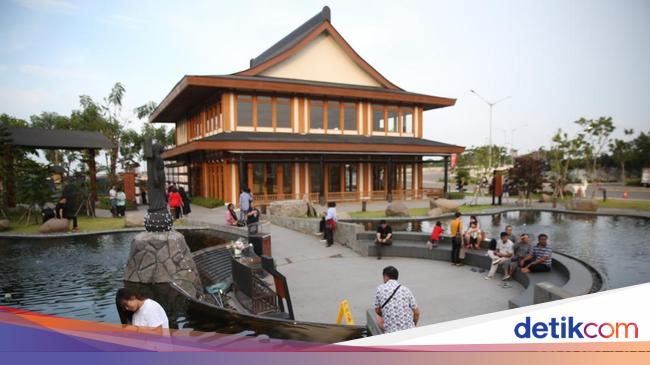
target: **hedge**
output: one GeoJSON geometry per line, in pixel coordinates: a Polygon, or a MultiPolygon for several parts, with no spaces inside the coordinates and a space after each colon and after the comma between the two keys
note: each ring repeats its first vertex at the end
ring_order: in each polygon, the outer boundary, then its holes
{"type": "Polygon", "coordinates": [[[447,194],[447,198],[450,199],[464,199],[465,197],[465,193],[463,192],[448,192],[447,194]]]}

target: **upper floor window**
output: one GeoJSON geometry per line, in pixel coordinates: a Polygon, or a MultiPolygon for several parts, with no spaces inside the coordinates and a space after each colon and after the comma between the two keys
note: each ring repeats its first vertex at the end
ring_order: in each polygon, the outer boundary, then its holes
{"type": "Polygon", "coordinates": [[[237,95],[237,125],[240,126],[253,127],[253,100],[252,96],[244,95],[237,95]]]}
{"type": "Polygon", "coordinates": [[[276,100],[276,128],[291,128],[291,103],[289,98],[285,98],[278,97],[276,100]]]}
{"type": "Polygon", "coordinates": [[[401,107],[400,109],[402,130],[400,131],[404,134],[412,134],[413,132],[413,108],[409,107],[401,107]]]}
{"type": "Polygon", "coordinates": [[[355,103],[343,103],[343,125],[345,130],[358,130],[357,121],[357,107],[355,103]]]}
{"type": "Polygon", "coordinates": [[[257,121],[257,126],[271,128],[272,126],[273,112],[272,103],[272,98],[268,96],[256,96],[257,121]]]}
{"type": "Polygon", "coordinates": [[[327,128],[331,130],[340,130],[340,103],[337,101],[327,101],[327,128]]]}
{"type": "Polygon", "coordinates": [[[373,131],[378,132],[384,132],[385,130],[385,121],[384,106],[382,105],[373,105],[372,109],[372,113],[373,131]]]}
{"type": "Polygon", "coordinates": [[[324,119],[323,102],[318,100],[310,100],[309,106],[310,111],[309,116],[310,114],[310,129],[324,129],[324,119]]]}
{"type": "Polygon", "coordinates": [[[388,117],[387,122],[387,131],[390,132],[398,132],[398,109],[395,107],[389,107],[387,113],[388,117]]]}

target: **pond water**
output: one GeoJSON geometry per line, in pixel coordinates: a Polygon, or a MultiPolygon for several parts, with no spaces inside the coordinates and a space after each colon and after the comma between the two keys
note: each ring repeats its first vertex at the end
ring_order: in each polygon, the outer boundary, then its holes
{"type": "MultiPolygon", "coordinates": [[[[118,233],[102,235],[44,239],[0,239],[0,306],[9,306],[42,313],[87,320],[120,323],[115,307],[115,291],[123,285],[123,270],[128,258],[131,241],[136,233],[118,233]]],[[[224,237],[208,231],[182,231],[192,252],[206,247],[226,243],[224,237]]]]}
{"type": "MultiPolygon", "coordinates": [[[[650,282],[650,223],[650,219],[638,218],[571,214],[537,211],[514,211],[491,215],[477,216],[480,225],[490,238],[498,238],[500,232],[504,230],[506,225],[512,225],[514,234],[529,233],[533,242],[537,242],[537,234],[546,233],[554,250],[570,255],[590,264],[596,268],[606,277],[608,288],[614,288],[650,282]]],[[[431,221],[409,222],[406,229],[431,233],[435,220],[431,221]]],[[[441,220],[448,234],[450,219],[441,220]]],[[[463,223],[466,228],[470,217],[463,216],[463,223]]],[[[370,225],[365,225],[368,230],[370,225]]]]}

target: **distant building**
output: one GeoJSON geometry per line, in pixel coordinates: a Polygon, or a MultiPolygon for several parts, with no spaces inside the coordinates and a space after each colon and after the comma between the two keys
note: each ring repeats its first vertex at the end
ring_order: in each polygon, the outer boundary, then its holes
{"type": "Polygon", "coordinates": [[[149,118],[152,123],[174,123],[176,127],[176,146],[162,155],[169,165],[169,179],[188,186],[191,194],[217,198],[236,203],[241,186],[249,186],[258,202],[302,198],[307,193],[313,201],[355,201],[365,198],[382,200],[419,198],[427,194],[422,185],[422,156],[444,156],[446,162],[451,154],[462,152],[465,148],[422,138],[423,111],[455,105],[454,99],[407,92],[390,82],[357,54],[330,23],[330,9],[326,8],[251,61],[249,69],[230,75],[184,76],[149,118]]]}

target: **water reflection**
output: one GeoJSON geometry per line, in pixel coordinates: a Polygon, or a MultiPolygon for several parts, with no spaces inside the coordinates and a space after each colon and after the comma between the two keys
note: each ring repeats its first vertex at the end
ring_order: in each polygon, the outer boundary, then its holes
{"type": "MultiPolygon", "coordinates": [[[[26,309],[42,313],[88,320],[120,323],[114,304],[114,297],[116,289],[122,286],[123,270],[129,254],[131,241],[136,233],[120,233],[107,235],[57,238],[44,240],[16,239],[8,240],[0,239],[0,305],[26,309]]],[[[191,251],[226,242],[223,236],[206,231],[183,231],[191,251]]]]}

